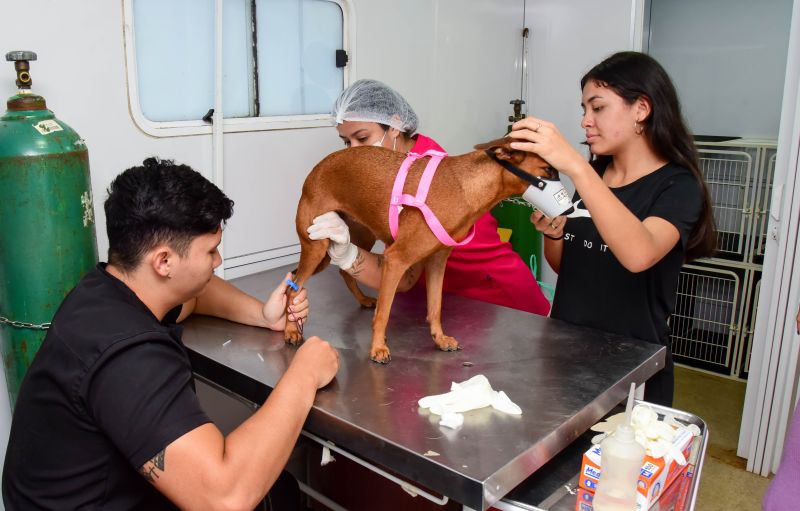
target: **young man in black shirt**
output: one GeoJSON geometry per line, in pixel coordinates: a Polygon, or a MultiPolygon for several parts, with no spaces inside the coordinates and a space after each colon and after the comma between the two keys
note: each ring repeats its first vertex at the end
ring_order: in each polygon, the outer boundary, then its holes
{"type": "MultiPolygon", "coordinates": [[[[2,481],[5,509],[174,509],[254,509],[281,473],[318,390],[333,378],[338,368],[338,353],[326,342],[313,337],[297,350],[292,362],[263,407],[225,438],[202,411],[195,394],[190,363],[176,321],[194,312],[278,330],[284,329],[285,280],[263,304],[212,274],[222,261],[217,250],[224,222],[231,216],[233,203],[219,189],[190,167],[150,158],[142,166],[128,169],[112,182],[105,206],[109,244],[109,262],[90,271],[64,300],[41,347],[22,384],[13,419],[2,481]]],[[[307,316],[308,299],[301,293],[291,307],[298,319],[307,316]]]]}

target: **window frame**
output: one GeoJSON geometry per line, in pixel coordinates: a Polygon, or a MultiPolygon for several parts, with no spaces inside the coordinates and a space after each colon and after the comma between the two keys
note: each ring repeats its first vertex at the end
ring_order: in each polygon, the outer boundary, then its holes
{"type": "MultiPolygon", "coordinates": [[[[146,118],[141,108],[138,83],[138,72],[136,58],[133,9],[133,0],[123,0],[123,28],[127,94],[130,114],[137,127],[147,134],[156,137],[168,137],[194,135],[211,135],[212,125],[201,120],[179,121],[154,121],[146,118]]],[[[224,118],[223,133],[322,127],[330,127],[333,119],[329,113],[322,114],[303,114],[279,116],[224,118]]],[[[348,61],[343,70],[343,88],[349,85],[351,76],[355,74],[354,57],[352,49],[355,45],[355,30],[353,0],[326,0],[338,5],[341,9],[343,18],[342,45],[348,56],[348,61]]]]}

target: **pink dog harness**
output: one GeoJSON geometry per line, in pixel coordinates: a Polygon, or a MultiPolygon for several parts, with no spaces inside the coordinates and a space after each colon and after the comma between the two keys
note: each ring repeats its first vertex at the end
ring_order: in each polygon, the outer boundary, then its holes
{"type": "Polygon", "coordinates": [[[449,246],[460,246],[469,243],[475,234],[475,226],[471,228],[470,232],[461,242],[457,242],[449,235],[425,201],[433,178],[437,168],[442,159],[448,155],[444,152],[430,149],[421,154],[409,152],[399,170],[394,183],[389,208],[389,224],[392,237],[396,239],[398,228],[400,210],[404,206],[412,206],[418,208],[422,213],[430,229],[442,244],[449,246]],[[431,157],[420,180],[416,196],[402,193],[410,166],[418,159],[427,156],[431,157]]]}

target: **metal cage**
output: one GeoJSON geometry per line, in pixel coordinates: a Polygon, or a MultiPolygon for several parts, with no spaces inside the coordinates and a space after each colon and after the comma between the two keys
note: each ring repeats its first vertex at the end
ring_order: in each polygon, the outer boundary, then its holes
{"type": "Polygon", "coordinates": [[[761,271],[767,244],[769,217],[777,148],[775,141],[734,139],[730,140],[697,142],[699,163],[708,187],[718,234],[718,251],[714,256],[684,266],[680,275],[674,313],[670,321],[672,347],[676,362],[739,378],[746,378],[749,372],[751,346],[757,311],[761,271]]]}
{"type": "Polygon", "coordinates": [[[718,257],[740,261],[746,261],[749,255],[747,251],[749,238],[747,235],[751,228],[754,194],[754,162],[757,156],[756,151],[747,151],[700,148],[699,153],[700,170],[704,175],[711,199],[718,235],[718,257]]]}
{"type": "Polygon", "coordinates": [[[751,271],[748,288],[752,290],[748,300],[745,301],[749,307],[745,308],[743,317],[745,321],[741,330],[741,339],[739,345],[739,353],[737,359],[737,367],[736,376],[743,378],[747,378],[749,374],[753,339],[755,328],[761,285],[761,271],[751,271]]]}
{"type": "Polygon", "coordinates": [[[748,261],[755,264],[763,264],[763,260],[766,246],[767,231],[776,160],[776,150],[773,148],[768,148],[763,151],[762,156],[763,162],[760,166],[763,170],[756,181],[755,200],[753,211],[753,221],[752,238],[753,246],[750,257],[748,261]]]}
{"type": "Polygon", "coordinates": [[[670,319],[670,343],[675,361],[681,363],[725,374],[733,374],[740,336],[741,322],[741,292],[743,285],[744,270],[734,268],[728,269],[693,264],[684,266],[679,276],[676,299],[675,310],[670,319]]]}

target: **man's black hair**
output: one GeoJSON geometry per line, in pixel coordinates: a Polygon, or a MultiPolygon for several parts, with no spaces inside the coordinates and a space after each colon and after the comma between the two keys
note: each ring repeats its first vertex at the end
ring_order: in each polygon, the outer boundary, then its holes
{"type": "Polygon", "coordinates": [[[143,255],[159,244],[167,244],[181,256],[185,255],[193,239],[198,236],[216,232],[233,213],[233,202],[216,186],[189,166],[175,164],[170,160],[162,160],[154,157],[144,160],[142,165],[129,168],[114,179],[108,190],[108,197],[104,205],[109,243],[108,261],[123,271],[132,271],[140,264],[143,255]]]}

